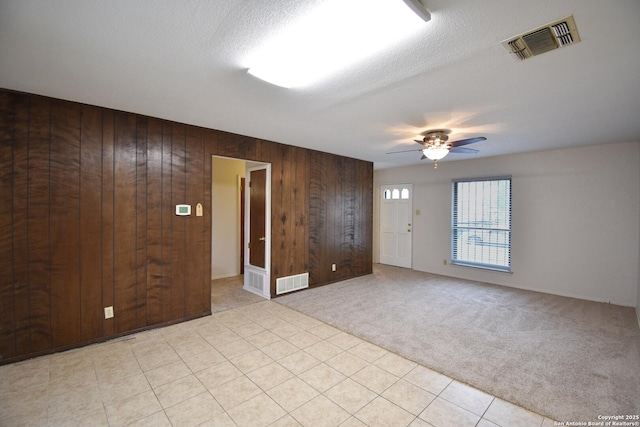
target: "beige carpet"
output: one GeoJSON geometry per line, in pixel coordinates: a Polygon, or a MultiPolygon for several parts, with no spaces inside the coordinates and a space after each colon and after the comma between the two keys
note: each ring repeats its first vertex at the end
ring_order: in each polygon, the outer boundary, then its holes
{"type": "Polygon", "coordinates": [[[598,421],[598,415],[640,414],[640,332],[634,310],[629,308],[479,283],[381,265],[374,265],[374,274],[279,297],[276,301],[388,349],[453,378],[558,421],[598,421]]]}

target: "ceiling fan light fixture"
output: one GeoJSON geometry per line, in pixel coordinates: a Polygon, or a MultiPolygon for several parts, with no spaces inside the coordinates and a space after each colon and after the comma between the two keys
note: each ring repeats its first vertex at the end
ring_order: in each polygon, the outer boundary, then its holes
{"type": "Polygon", "coordinates": [[[428,159],[436,161],[440,160],[446,156],[449,152],[449,148],[444,145],[434,145],[426,148],[422,150],[423,153],[428,159]]]}

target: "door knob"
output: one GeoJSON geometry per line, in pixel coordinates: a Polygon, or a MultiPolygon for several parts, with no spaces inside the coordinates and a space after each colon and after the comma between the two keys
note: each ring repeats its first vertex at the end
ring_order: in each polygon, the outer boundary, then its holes
{"type": "Polygon", "coordinates": [[[264,237],[260,237],[259,240],[261,241],[265,241],[265,237],[263,236],[264,237]]]}

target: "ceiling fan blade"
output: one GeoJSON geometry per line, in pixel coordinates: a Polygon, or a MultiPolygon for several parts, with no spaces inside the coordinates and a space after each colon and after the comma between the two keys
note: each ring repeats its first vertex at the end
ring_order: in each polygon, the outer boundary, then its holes
{"type": "Polygon", "coordinates": [[[422,140],[414,140],[415,142],[421,145],[425,145],[425,142],[422,140]]]}
{"type": "Polygon", "coordinates": [[[421,160],[423,160],[427,158],[426,155],[423,154],[420,159],[421,160]]]}
{"type": "Polygon", "coordinates": [[[424,149],[414,149],[410,150],[405,150],[401,151],[391,152],[385,153],[388,154],[393,154],[409,152],[421,151],[424,149]]]}
{"type": "Polygon", "coordinates": [[[463,153],[474,154],[479,152],[479,150],[469,148],[459,147],[454,147],[449,150],[450,153],[463,153]]]}
{"type": "Polygon", "coordinates": [[[452,147],[458,147],[484,141],[487,139],[484,137],[474,137],[476,138],[471,138],[453,142],[451,143],[452,147]]]}

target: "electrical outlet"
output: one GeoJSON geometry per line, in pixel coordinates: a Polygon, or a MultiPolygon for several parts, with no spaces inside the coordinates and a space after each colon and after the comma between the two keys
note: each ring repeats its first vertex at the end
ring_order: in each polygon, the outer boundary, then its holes
{"type": "Polygon", "coordinates": [[[109,319],[114,317],[113,305],[108,307],[105,307],[104,310],[105,319],[109,319]]]}
{"type": "Polygon", "coordinates": [[[443,261],[443,265],[447,265],[448,263],[447,259],[444,259],[443,261]]]}
{"type": "Polygon", "coordinates": [[[332,272],[335,272],[337,268],[335,263],[333,263],[331,269],[332,267],[332,272]]]}

